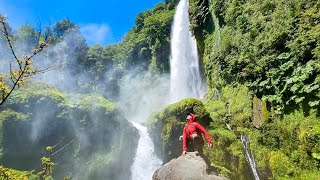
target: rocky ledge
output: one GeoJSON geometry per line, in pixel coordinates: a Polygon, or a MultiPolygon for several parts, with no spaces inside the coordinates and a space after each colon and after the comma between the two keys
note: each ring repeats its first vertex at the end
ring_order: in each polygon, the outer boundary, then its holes
{"type": "Polygon", "coordinates": [[[152,179],[155,180],[228,180],[228,179],[224,177],[220,177],[212,174],[208,175],[207,171],[209,171],[209,167],[205,161],[205,157],[197,155],[196,153],[192,152],[188,152],[186,155],[178,157],[177,159],[174,159],[169,162],[165,164],[157,170],[155,172],[152,179]]]}

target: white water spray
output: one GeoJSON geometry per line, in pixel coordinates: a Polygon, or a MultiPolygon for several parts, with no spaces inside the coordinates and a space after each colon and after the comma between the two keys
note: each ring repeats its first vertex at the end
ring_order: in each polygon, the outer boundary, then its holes
{"type": "Polygon", "coordinates": [[[139,130],[140,138],[138,144],[137,153],[135,158],[134,163],[131,168],[132,176],[132,180],[148,180],[152,179],[152,176],[155,171],[161,166],[162,162],[162,161],[155,156],[154,151],[154,144],[153,144],[151,139],[148,134],[147,129],[147,128],[137,123],[133,123],[134,126],[139,130]]]}
{"type": "MultiPolygon", "coordinates": [[[[145,123],[145,120],[148,118],[144,115],[139,115],[136,117],[131,118],[133,119],[129,119],[134,126],[138,129],[140,137],[138,143],[137,149],[133,164],[132,164],[131,168],[132,176],[132,180],[148,180],[152,179],[153,173],[162,165],[162,161],[155,155],[154,150],[154,145],[147,131],[147,127],[144,126],[140,124],[142,119],[145,123]]],[[[150,106],[148,106],[144,108],[147,112],[152,112],[151,109],[147,108],[150,106]]]]}
{"type": "Polygon", "coordinates": [[[189,4],[188,0],[181,0],[178,5],[175,13],[171,36],[171,53],[170,66],[171,74],[170,95],[170,99],[172,102],[176,102],[182,99],[192,97],[198,98],[202,98],[204,94],[205,90],[205,86],[202,81],[200,74],[200,72],[198,56],[196,40],[190,31],[190,26],[188,10],[189,4]]]}
{"type": "Polygon", "coordinates": [[[132,180],[148,180],[152,179],[153,173],[162,165],[162,161],[158,158],[154,152],[155,147],[148,133],[147,128],[142,124],[146,124],[146,121],[151,113],[158,111],[166,104],[166,98],[164,98],[168,92],[169,87],[168,84],[169,80],[169,76],[164,75],[156,79],[152,78],[149,73],[141,73],[141,74],[128,77],[125,82],[125,85],[121,87],[120,94],[121,99],[120,101],[121,106],[126,114],[127,119],[136,127],[139,133],[140,137],[138,141],[138,144],[134,161],[131,167],[131,172],[132,180]],[[150,81],[152,80],[153,84],[151,86],[150,81]]]}

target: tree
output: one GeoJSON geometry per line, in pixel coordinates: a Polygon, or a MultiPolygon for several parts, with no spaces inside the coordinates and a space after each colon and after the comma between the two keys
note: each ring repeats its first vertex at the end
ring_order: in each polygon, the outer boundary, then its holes
{"type": "MultiPolygon", "coordinates": [[[[0,109],[4,103],[15,89],[18,85],[18,88],[25,80],[27,78],[34,75],[45,72],[49,70],[49,68],[45,69],[38,69],[33,66],[33,57],[39,53],[44,50],[44,48],[48,45],[48,41],[39,41],[37,47],[33,51],[32,55],[26,55],[22,58],[18,58],[17,54],[13,46],[12,41],[12,36],[10,32],[9,26],[4,16],[0,14],[0,21],[1,27],[0,31],[6,40],[12,55],[13,55],[16,64],[9,63],[9,75],[7,75],[0,73],[0,109]]],[[[28,35],[28,33],[26,34],[22,33],[22,35],[28,35]]],[[[30,30],[30,27],[25,28],[30,30]]],[[[29,32],[27,31],[21,31],[24,32],[29,32]]],[[[26,36],[21,36],[24,37],[26,36]]]]}
{"type": "Polygon", "coordinates": [[[61,54],[67,55],[62,58],[62,69],[67,69],[71,70],[70,72],[74,75],[76,75],[82,72],[82,69],[78,68],[85,60],[87,57],[88,46],[86,42],[86,40],[80,32],[78,28],[74,28],[76,29],[70,29],[67,34],[64,35],[62,39],[64,42],[62,46],[61,47],[60,51],[56,53],[61,54]]]}
{"type": "Polygon", "coordinates": [[[19,53],[17,54],[26,54],[30,49],[30,47],[36,47],[38,44],[39,39],[38,37],[38,33],[34,27],[30,25],[24,25],[20,26],[16,34],[13,39],[15,41],[14,46],[17,45],[19,45],[19,53]]]}
{"type": "Polygon", "coordinates": [[[136,31],[138,32],[143,28],[144,24],[144,19],[152,14],[152,11],[150,10],[145,10],[147,11],[138,14],[135,20],[136,27],[136,31]]]}
{"type": "Polygon", "coordinates": [[[54,35],[58,37],[62,37],[64,34],[72,29],[77,28],[77,26],[72,22],[68,19],[64,19],[61,21],[56,23],[53,28],[54,35]]]}

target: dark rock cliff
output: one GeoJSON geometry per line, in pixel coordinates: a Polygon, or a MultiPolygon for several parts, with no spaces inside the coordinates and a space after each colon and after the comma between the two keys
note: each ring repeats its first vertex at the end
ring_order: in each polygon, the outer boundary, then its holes
{"type": "Polygon", "coordinates": [[[61,150],[51,158],[55,164],[53,177],[59,179],[66,177],[84,179],[120,179],[118,180],[130,179],[131,173],[129,170],[133,161],[139,137],[137,129],[129,122],[125,118],[122,112],[114,105],[103,97],[92,95],[68,97],[53,87],[46,84],[33,82],[20,89],[14,93],[0,112],[0,136],[2,153],[1,156],[1,163],[6,167],[22,170],[39,170],[41,165],[40,158],[44,156],[49,156],[44,147],[50,146],[54,146],[53,152],[61,150]]]}

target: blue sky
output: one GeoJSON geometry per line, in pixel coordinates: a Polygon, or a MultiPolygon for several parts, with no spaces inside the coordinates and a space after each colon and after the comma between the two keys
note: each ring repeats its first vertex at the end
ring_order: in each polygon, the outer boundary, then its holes
{"type": "Polygon", "coordinates": [[[105,45],[119,42],[128,30],[134,26],[134,21],[137,14],[147,9],[151,9],[158,3],[164,0],[0,0],[0,13],[5,14],[8,19],[10,24],[14,29],[23,24],[31,24],[35,26],[41,22],[42,25],[55,24],[55,22],[67,17],[73,22],[80,26],[81,32],[86,38],[89,45],[98,43],[105,45]]]}

